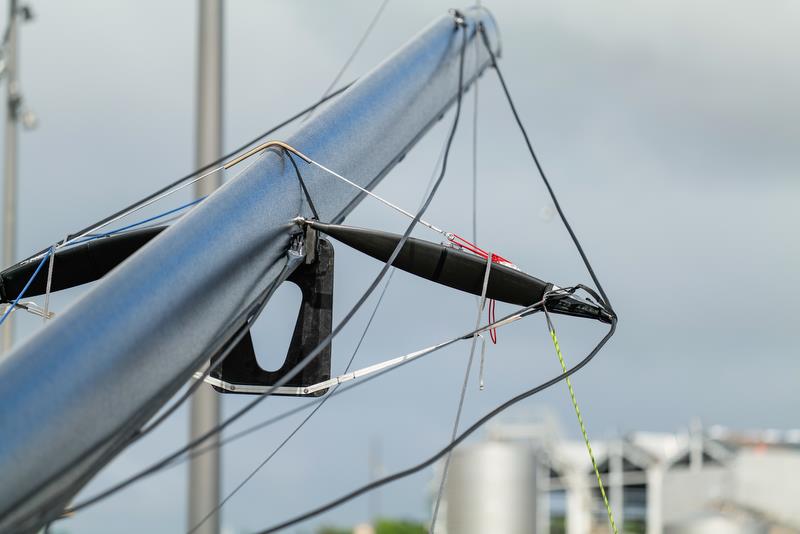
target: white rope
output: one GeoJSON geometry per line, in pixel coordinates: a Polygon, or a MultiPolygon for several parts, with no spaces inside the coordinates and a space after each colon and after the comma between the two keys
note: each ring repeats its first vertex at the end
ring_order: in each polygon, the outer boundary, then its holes
{"type": "MultiPolygon", "coordinates": [[[[487,263],[484,276],[482,291],[479,303],[475,327],[476,333],[472,336],[472,340],[469,357],[462,386],[456,415],[453,426],[451,438],[451,444],[455,439],[458,432],[458,427],[463,408],[469,377],[470,371],[474,356],[479,327],[485,304],[489,278],[491,270],[493,253],[489,252],[487,259],[487,263]]],[[[446,481],[451,459],[452,451],[450,451],[446,457],[442,476],[436,498],[435,505],[429,531],[433,534],[444,488],[446,481]]]]}
{"type": "MultiPolygon", "coordinates": [[[[465,336],[459,336],[404,355],[380,362],[376,364],[343,374],[325,381],[303,387],[303,394],[309,394],[333,387],[340,384],[368,376],[403,364],[437,351],[458,341],[468,338],[465,336]]],[[[482,334],[492,329],[497,329],[522,319],[528,311],[542,304],[539,303],[523,308],[517,313],[495,322],[486,324],[482,328],[478,325],[474,331],[468,334],[473,341],[479,337],[484,340],[482,334]]],[[[196,372],[192,377],[197,380],[203,380],[213,385],[218,385],[217,380],[206,376],[200,372],[196,372]]],[[[470,353],[474,353],[474,346],[470,353]]]]}
{"type": "MultiPolygon", "coordinates": [[[[56,254],[54,253],[50,255],[49,261],[47,278],[46,285],[45,297],[43,315],[43,322],[45,323],[51,318],[51,314],[49,312],[49,304],[51,291],[54,266],[55,258],[56,254]]],[[[64,243],[67,239],[65,235],[64,243]]]]}
{"type": "Polygon", "coordinates": [[[417,351],[354,371],[339,376],[317,384],[304,388],[303,393],[308,394],[323,390],[342,383],[357,379],[406,362],[419,358],[437,350],[449,343],[449,341],[433,345],[417,351]]]}
{"type": "MultiPolygon", "coordinates": [[[[322,170],[341,180],[364,193],[372,197],[409,218],[413,219],[416,217],[406,210],[398,206],[367,189],[346,178],[340,174],[317,162],[309,158],[310,162],[322,170]]],[[[447,237],[448,233],[434,225],[420,218],[418,222],[424,226],[447,237]]]]}
{"type": "Polygon", "coordinates": [[[188,181],[176,186],[153,198],[145,202],[138,204],[106,222],[96,226],[71,239],[60,244],[55,248],[62,248],[99,230],[108,226],[117,221],[141,210],[209,176],[224,169],[226,165],[221,165],[202,174],[188,181]]]}
{"type": "Polygon", "coordinates": [[[486,345],[486,340],[484,336],[480,335],[482,342],[480,361],[479,384],[479,390],[482,391],[485,389],[484,376],[484,369],[486,348],[487,344],[486,345]]]}

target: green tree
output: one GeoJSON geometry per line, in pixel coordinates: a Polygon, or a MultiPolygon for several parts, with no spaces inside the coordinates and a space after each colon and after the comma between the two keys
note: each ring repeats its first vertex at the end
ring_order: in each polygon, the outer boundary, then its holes
{"type": "Polygon", "coordinates": [[[381,519],[377,521],[375,530],[376,534],[427,534],[427,528],[421,523],[404,520],[395,520],[381,519]]]}

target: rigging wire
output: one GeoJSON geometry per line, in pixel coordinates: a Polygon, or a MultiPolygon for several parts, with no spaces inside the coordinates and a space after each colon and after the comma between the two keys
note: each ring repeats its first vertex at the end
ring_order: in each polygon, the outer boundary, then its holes
{"type": "Polygon", "coordinates": [[[446,173],[449,153],[460,118],[463,92],[463,80],[464,60],[467,38],[463,20],[456,27],[462,31],[462,42],[459,63],[459,73],[455,115],[447,140],[441,171],[428,196],[399,241],[389,258],[367,289],[331,333],[293,368],[282,377],[264,393],[238,410],[219,424],[161,460],[153,466],[130,477],[89,499],[66,509],[67,513],[75,512],[99,501],[168,464],[191,449],[204,442],[210,437],[220,432],[254,408],[270,395],[276,389],[289,381],[325,349],[356,313],[380,283],[407,241],[412,231],[431,203],[446,173]]]}
{"type": "Polygon", "coordinates": [[[49,262],[46,282],[45,297],[42,318],[44,325],[52,317],[49,310],[50,302],[50,296],[51,294],[54,265],[56,259],[56,255],[51,253],[49,262]]]}
{"type": "MultiPolygon", "coordinates": [[[[260,293],[254,303],[232,320],[230,329],[242,322],[228,343],[220,342],[209,348],[209,356],[202,361],[214,360],[211,365],[204,364],[205,369],[200,379],[190,384],[186,391],[152,422],[147,426],[137,430],[122,442],[121,447],[126,447],[151,432],[171,415],[204,383],[203,378],[217,367],[249,331],[250,326],[257,320],[277,287],[287,278],[302,259],[299,255],[294,257],[290,254],[289,258],[274,282],[260,293]]],[[[55,474],[33,491],[38,491],[66,472],[110,443],[118,436],[132,430],[133,425],[138,425],[140,417],[146,411],[145,406],[129,419],[127,423],[105,440],[101,441],[59,472],[55,474]]],[[[63,489],[51,498],[48,505],[42,508],[50,509],[81,485],[80,480],[63,489]]],[[[37,512],[33,512],[18,519],[16,526],[35,516],[37,512]]],[[[75,507],[66,509],[58,519],[70,516],[75,507]]],[[[217,339],[229,339],[223,332],[217,339]]],[[[26,500],[27,496],[20,500],[26,500]]]]}
{"type": "Polygon", "coordinates": [[[364,485],[325,504],[304,513],[260,531],[256,534],[270,534],[297,524],[337,507],[353,499],[389,483],[402,479],[418,472],[428,467],[446,455],[487,422],[500,413],[523,400],[536,394],[567,378],[581,369],[591,361],[613,335],[616,329],[617,318],[612,312],[610,329],[584,359],[566,371],[530,389],[519,394],[496,407],[480,418],[447,445],[428,458],[415,465],[364,485]]]}
{"type": "Polygon", "coordinates": [[[203,201],[207,197],[202,197],[153,216],[110,231],[96,234],[94,233],[87,235],[87,237],[75,241],[62,246],[67,246],[76,245],[91,241],[100,238],[113,236],[155,221],[182,211],[203,201]]]}
{"type": "MultiPolygon", "coordinates": [[[[113,220],[117,220],[123,216],[127,216],[139,207],[162,195],[191,179],[221,165],[234,156],[242,152],[252,145],[262,140],[278,130],[290,124],[329,100],[336,97],[353,85],[354,81],[334,91],[261,134],[243,144],[237,148],[180,178],[120,210],[82,229],[67,235],[60,245],[68,242],[82,235],[87,235],[113,220]]],[[[37,258],[48,251],[44,249],[23,261],[24,262],[37,258]]]]}
{"type": "Polygon", "coordinates": [[[2,325],[11,313],[15,310],[19,303],[42,268],[47,261],[52,255],[54,253],[55,247],[51,246],[41,260],[31,276],[15,299],[8,306],[0,319],[0,325],[2,325]]]}
{"type": "MultiPolygon", "coordinates": [[[[109,237],[157,220],[183,210],[196,204],[202,201],[205,197],[201,198],[159,214],[115,230],[100,234],[93,234],[72,243],[69,245],[77,245],[105,237],[109,237]]],[[[45,304],[42,310],[42,317],[45,322],[53,316],[49,311],[49,300],[56,256],[55,252],[58,248],[58,244],[54,244],[47,251],[40,261],[40,265],[50,259],[48,263],[47,279],[45,295],[45,304]]],[[[35,279],[39,272],[38,267],[15,300],[7,307],[6,312],[0,320],[1,325],[5,319],[5,315],[10,314],[9,310],[17,308],[27,309],[19,303],[19,302],[27,291],[30,285],[35,279]]]]}
{"type": "MultiPolygon", "coordinates": [[[[574,244],[602,299],[604,305],[616,320],[610,301],[592,267],[578,239],[566,217],[536,154],[526,130],[516,109],[514,102],[490,45],[482,24],[479,29],[484,45],[488,52],[507,100],[516,122],[522,134],[530,154],[559,215],[574,244]]],[[[612,510],[606,495],[603,484],[572,386],[558,343],[554,328],[546,309],[546,305],[543,306],[548,327],[560,362],[583,437],[596,475],[607,513],[610,525],[616,534],[617,530],[612,510]]]]}
{"type": "MultiPolygon", "coordinates": [[[[371,21],[354,49],[320,99],[315,103],[290,118],[236,149],[140,200],[84,229],[69,235],[58,246],[64,246],[74,239],[78,239],[88,234],[147,206],[173,193],[224,169],[223,163],[231,157],[244,150],[284,126],[305,115],[304,120],[308,120],[320,105],[339,94],[351,86],[352,82],[335,91],[333,89],[342,77],[344,73],[361,49],[376,25],[389,1],[384,0],[371,21]]],[[[307,190],[298,171],[298,176],[313,211],[316,212],[307,190]]],[[[295,161],[291,161],[297,171],[295,161]]]]}
{"type": "MultiPolygon", "coordinates": [[[[335,395],[341,384],[336,384],[316,405],[313,409],[261,463],[250,473],[210,512],[187,533],[192,534],[213,515],[217,512],[275,456],[323,406],[327,401],[335,395]]],[[[369,330],[396,271],[394,267],[390,270],[386,283],[366,324],[354,351],[347,365],[343,374],[347,374],[369,330]]],[[[234,439],[226,439],[211,444],[201,451],[194,451],[164,468],[172,467],[212,450],[220,448],[234,439]]],[[[446,152],[447,144],[445,140],[430,177],[419,206],[422,206],[437,176],[437,172],[446,152]]],[[[318,217],[312,201],[290,151],[285,150],[293,164],[299,180],[304,190],[311,209],[315,216],[318,217]]],[[[251,432],[241,432],[234,436],[243,437],[251,432]]],[[[398,365],[403,365],[411,360],[402,359],[398,365]]],[[[256,426],[262,429],[262,424],[256,426]]],[[[388,370],[384,369],[379,375],[388,370]]],[[[377,377],[372,375],[368,379],[377,377]]],[[[308,407],[314,403],[308,403],[308,407]]]]}
{"type": "MultiPolygon", "coordinates": [[[[189,454],[178,456],[168,462],[157,462],[136,475],[136,480],[127,480],[120,483],[115,491],[108,490],[107,495],[97,495],[97,500],[101,500],[123,489],[134,482],[185,462],[189,459],[207,453],[262,429],[277,423],[289,417],[321,403],[329,396],[333,397],[338,396],[407,365],[422,356],[436,352],[475,335],[480,336],[492,328],[500,328],[518,320],[536,311],[536,305],[522,308],[494,322],[483,326],[478,329],[411,353],[395,360],[403,360],[395,365],[385,368],[374,374],[366,376],[362,380],[341,386],[327,395],[310,401],[303,405],[293,408],[234,434],[217,443],[202,447],[194,447],[189,454]]],[[[93,498],[71,508],[67,512],[77,511],[77,508],[90,505],[89,500],[96,500],[93,498]]]]}
{"type": "MultiPolygon", "coordinates": [[[[218,513],[225,504],[241,489],[275,456],[332,397],[334,392],[340,387],[337,383],[321,400],[313,409],[284,439],[277,447],[231,491],[206,515],[195,525],[189,530],[187,534],[191,534],[198,530],[209,518],[218,513]]],[[[382,290],[379,296],[357,344],[345,368],[344,373],[348,372],[353,363],[378,311],[391,282],[393,276],[396,271],[392,270],[389,274],[382,290]]]]}
{"type": "MultiPolygon", "coordinates": [[[[464,403],[468,383],[476,346],[477,338],[477,334],[472,337],[470,351],[468,360],[452,431],[451,441],[456,438],[464,403]]],[[[436,497],[435,503],[429,530],[431,534],[433,534],[444,488],[446,482],[451,458],[451,454],[449,452],[446,457],[441,480],[436,497]]],[[[482,291],[479,300],[475,329],[479,327],[485,304],[490,272],[493,263],[491,254],[487,258],[483,282],[482,291]]]]}
{"type": "MultiPolygon", "coordinates": [[[[478,186],[477,163],[478,137],[478,111],[479,97],[478,88],[479,80],[477,75],[473,83],[474,92],[473,99],[472,149],[472,243],[478,243],[477,232],[477,216],[478,212],[477,205],[477,194],[478,186]]],[[[475,70],[479,73],[479,53],[480,49],[478,40],[476,38],[474,47],[475,51],[475,70]]]]}
{"type": "Polygon", "coordinates": [[[606,307],[611,310],[612,306],[581,245],[579,240],[568,221],[535,152],[529,137],[518,113],[513,100],[489,42],[488,37],[482,24],[479,24],[478,31],[490,56],[491,61],[516,122],[521,132],[531,156],[564,226],[568,233],[597,289],[601,296],[606,307]]]}
{"type": "MultiPolygon", "coordinates": [[[[341,78],[360,51],[377,24],[389,0],[384,0],[381,4],[368,25],[365,31],[353,50],[323,94],[323,98],[336,86],[341,78]]],[[[303,119],[303,121],[309,120],[317,109],[311,109],[303,119]]]]}
{"type": "MultiPolygon", "coordinates": [[[[432,457],[412,467],[370,483],[324,505],[260,532],[259,534],[266,534],[280,530],[306,520],[338,506],[360,495],[393,481],[406,477],[427,467],[448,453],[467,437],[494,416],[516,403],[562,380],[566,379],[589,363],[615,332],[617,320],[610,303],[578,239],[568,222],[562,210],[534,151],[497,64],[482,25],[479,29],[484,43],[488,51],[518,125],[523,134],[530,153],[556,207],[562,221],[566,228],[601,296],[597,297],[611,315],[611,324],[608,332],[584,359],[570,369],[562,369],[562,374],[520,394],[489,412],[432,457]]],[[[594,292],[584,286],[579,287],[596,296],[594,292]]]]}
{"type": "MultiPolygon", "coordinates": [[[[616,327],[616,316],[612,314],[612,323],[609,331],[593,350],[580,362],[575,366],[563,372],[560,376],[554,378],[511,399],[502,405],[494,409],[453,440],[448,446],[441,450],[435,455],[424,462],[406,470],[384,478],[367,485],[335,501],[317,509],[306,513],[299,517],[267,530],[263,532],[271,532],[277,529],[286,527],[313,516],[338,505],[365,492],[402,477],[406,476],[426,467],[453,449],[470,434],[496,414],[510,406],[547,387],[549,387],[561,380],[565,379],[588,363],[605,344],[614,332],[616,327]]],[[[555,198],[555,196],[547,181],[535,156],[523,128],[523,132],[532,155],[548,188],[565,225],[579,250],[584,261],[594,281],[603,297],[602,300],[610,312],[610,306],[606,296],[597,280],[595,275],[578,241],[568,224],[555,198]]],[[[407,239],[411,229],[419,219],[424,210],[432,199],[444,174],[444,167],[442,173],[424,207],[417,215],[408,230],[403,239],[407,239]]],[[[463,46],[462,49],[460,81],[458,104],[456,117],[451,134],[450,141],[455,130],[461,105],[461,77],[463,74],[463,46]]],[[[398,250],[396,249],[394,253],[381,272],[376,282],[379,282],[396,256],[398,250]]],[[[327,340],[320,344],[326,346],[335,333],[332,333],[327,340]]],[[[504,88],[509,99],[509,103],[513,106],[504,83],[503,84],[504,88]]],[[[522,126],[515,110],[515,115],[521,128],[522,126]]],[[[495,66],[494,56],[490,48],[490,53],[495,66]]],[[[372,286],[365,296],[366,296],[374,290],[372,286]]],[[[201,436],[201,441],[207,439],[208,436],[201,436]]],[[[398,249],[401,247],[404,241],[400,242],[398,249]]],[[[311,359],[311,353],[306,359],[311,359]]],[[[361,302],[356,306],[360,306],[364,302],[361,302]]],[[[315,349],[312,354],[319,351],[315,349]]],[[[486,42],[486,38],[484,34],[484,42],[486,42]]],[[[337,326],[337,330],[342,324],[337,326]]],[[[227,420],[225,424],[230,423],[227,420]]],[[[264,395],[265,398],[269,393],[264,395]]],[[[353,309],[350,313],[354,313],[353,309]]]]}
{"type": "MultiPolygon", "coordinates": [[[[163,469],[179,465],[190,459],[219,448],[231,442],[235,441],[278,422],[295,414],[303,411],[325,401],[328,396],[335,396],[361,384],[366,383],[392,370],[386,369],[376,374],[368,376],[356,383],[335,388],[327,395],[311,401],[302,406],[293,408],[283,413],[265,420],[224,438],[217,443],[194,449],[191,453],[180,457],[163,469]]],[[[443,144],[420,204],[420,208],[437,178],[438,171],[446,151],[446,143],[443,144]]],[[[397,268],[392,267],[384,292],[388,289],[388,284],[397,268]]],[[[370,323],[369,321],[362,335],[362,339],[366,334],[370,323]]],[[[410,359],[399,364],[398,367],[410,363],[410,359]]]]}
{"type": "MultiPolygon", "coordinates": [[[[413,220],[416,217],[406,210],[396,204],[361,186],[302,153],[302,157],[308,164],[313,165],[328,173],[365,194],[372,197],[385,205],[413,220]]],[[[446,231],[423,219],[419,219],[417,222],[442,235],[452,246],[461,250],[465,250],[485,259],[490,256],[486,251],[474,243],[452,232],[446,231]]],[[[496,263],[500,263],[517,270],[519,269],[513,262],[496,254],[491,254],[492,261],[496,263]]],[[[493,335],[493,341],[496,341],[493,335]]]]}

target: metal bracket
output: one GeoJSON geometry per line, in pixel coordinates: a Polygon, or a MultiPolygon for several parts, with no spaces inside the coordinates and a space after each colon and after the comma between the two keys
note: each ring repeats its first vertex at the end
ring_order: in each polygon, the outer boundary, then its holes
{"type": "MultiPolygon", "coordinates": [[[[273,386],[329,335],[332,329],[332,320],[334,257],[333,247],[326,239],[318,238],[309,240],[307,235],[305,243],[307,260],[286,280],[297,285],[302,292],[302,301],[286,358],[281,368],[275,371],[266,371],[259,366],[250,334],[244,337],[219,366],[205,380],[218,391],[225,393],[262,394],[273,386]]],[[[331,374],[331,346],[329,345],[298,374],[281,387],[276,388],[273,394],[296,396],[321,396],[328,388],[309,393],[304,391],[305,387],[327,381],[331,374]]]]}

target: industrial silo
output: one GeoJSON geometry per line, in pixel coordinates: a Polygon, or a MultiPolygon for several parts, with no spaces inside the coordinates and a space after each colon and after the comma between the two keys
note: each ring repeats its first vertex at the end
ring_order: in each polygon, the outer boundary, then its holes
{"type": "Polygon", "coordinates": [[[505,442],[491,441],[460,449],[456,449],[451,460],[445,491],[445,504],[446,529],[449,534],[484,534],[492,532],[507,534],[534,534],[536,527],[536,458],[533,450],[523,445],[505,442]]]}

